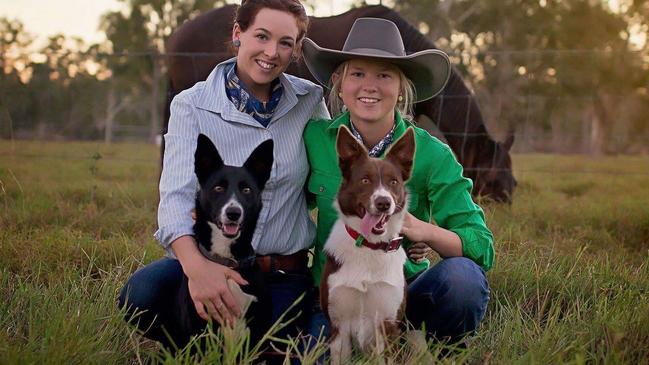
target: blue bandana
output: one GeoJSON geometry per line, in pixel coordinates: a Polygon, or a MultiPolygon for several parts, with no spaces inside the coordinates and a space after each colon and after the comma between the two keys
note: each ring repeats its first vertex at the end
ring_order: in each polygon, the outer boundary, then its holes
{"type": "Polygon", "coordinates": [[[283,87],[278,78],[272,81],[271,86],[271,95],[268,102],[264,103],[260,101],[247,91],[244,84],[238,77],[236,73],[236,64],[232,64],[229,68],[225,70],[225,83],[226,93],[230,101],[234,104],[235,108],[241,112],[251,115],[255,120],[266,128],[270,122],[283,93],[283,87]]]}
{"type": "MultiPolygon", "coordinates": [[[[378,157],[382,155],[382,154],[393,141],[393,136],[396,125],[394,122],[393,126],[386,136],[385,136],[373,147],[369,151],[369,157],[378,157]]],[[[350,124],[351,130],[356,139],[360,142],[364,144],[363,139],[361,135],[355,128],[353,124],[350,119],[350,124]]]]}

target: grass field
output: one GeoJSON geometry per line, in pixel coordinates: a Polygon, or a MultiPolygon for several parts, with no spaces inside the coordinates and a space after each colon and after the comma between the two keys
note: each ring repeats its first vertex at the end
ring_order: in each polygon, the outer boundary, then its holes
{"type": "MultiPolygon", "coordinates": [[[[515,174],[519,183],[512,206],[485,206],[488,223],[496,237],[497,265],[488,273],[491,287],[491,298],[486,319],[467,350],[443,359],[447,363],[536,364],[574,363],[649,364],[649,157],[607,157],[595,160],[584,156],[520,155],[514,158],[515,174]]],[[[156,147],[131,143],[111,146],[89,143],[0,142],[0,364],[86,364],[191,363],[191,359],[165,357],[154,344],[141,338],[124,324],[114,301],[127,276],[140,266],[163,255],[152,237],[156,224],[158,163],[156,147]]],[[[237,363],[226,354],[214,354],[211,363],[237,363]]],[[[357,363],[372,363],[371,359],[360,359],[357,363]]],[[[433,343],[430,351],[439,351],[433,343]]]]}

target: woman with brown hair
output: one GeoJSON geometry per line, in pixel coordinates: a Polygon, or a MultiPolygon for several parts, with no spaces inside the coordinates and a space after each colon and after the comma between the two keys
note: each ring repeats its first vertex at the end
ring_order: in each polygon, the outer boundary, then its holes
{"type": "MultiPolygon", "coordinates": [[[[312,287],[307,266],[307,252],[316,233],[308,214],[303,187],[309,168],[301,135],[309,117],[328,117],[320,87],[306,80],[283,74],[289,64],[301,55],[301,44],[308,26],[308,18],[299,0],[244,0],[238,9],[232,32],[232,44],[237,56],[217,65],[206,80],[177,95],[172,102],[168,132],[165,136],[166,149],[160,183],[159,228],[155,236],[167,253],[166,257],[152,263],[134,273],[121,292],[119,304],[131,313],[144,311],[138,318],[137,326],[149,337],[166,345],[184,346],[189,338],[179,338],[174,331],[179,320],[171,305],[185,274],[188,278],[189,292],[197,314],[206,321],[211,317],[221,324],[231,321],[242,313],[225,281],[229,279],[241,285],[247,284],[235,270],[211,261],[199,252],[194,236],[192,216],[198,184],[194,169],[194,154],[199,133],[208,136],[220,153],[226,165],[240,166],[258,145],[271,138],[274,142],[274,161],[271,173],[262,195],[263,205],[252,241],[257,263],[263,272],[266,292],[260,296],[261,306],[269,312],[254,314],[268,316],[271,324],[303,293],[308,292],[312,287]]],[[[305,320],[299,319],[278,336],[296,335],[305,320]]]]}

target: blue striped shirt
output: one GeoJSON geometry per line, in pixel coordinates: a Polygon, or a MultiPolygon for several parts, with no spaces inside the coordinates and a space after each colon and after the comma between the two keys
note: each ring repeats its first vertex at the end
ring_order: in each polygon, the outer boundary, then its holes
{"type": "Polygon", "coordinates": [[[165,135],[165,151],[160,186],[160,201],[158,211],[158,229],[154,236],[172,257],[171,243],[179,237],[193,234],[191,211],[194,207],[198,183],[194,171],[194,155],[198,135],[202,133],[208,136],[216,146],[226,165],[241,166],[256,147],[262,142],[269,139],[274,140],[274,161],[270,177],[262,194],[263,207],[259,217],[252,244],[257,254],[290,254],[310,247],[315,236],[315,228],[307,210],[304,188],[309,168],[302,136],[305,125],[310,118],[328,118],[321,87],[302,79],[286,74],[279,75],[284,93],[268,126],[263,128],[251,115],[237,110],[227,97],[224,82],[224,69],[226,64],[235,62],[234,58],[216,66],[206,80],[178,94],[172,101],[168,131],[165,135]]]}

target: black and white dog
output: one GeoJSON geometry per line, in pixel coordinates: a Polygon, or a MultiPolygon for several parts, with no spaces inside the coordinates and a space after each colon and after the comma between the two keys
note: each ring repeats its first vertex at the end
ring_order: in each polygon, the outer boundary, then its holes
{"type": "MultiPolygon", "coordinates": [[[[248,318],[254,321],[263,320],[262,310],[256,310],[254,300],[262,291],[262,276],[256,265],[254,251],[251,242],[262,205],[262,191],[270,176],[273,162],[273,140],[263,141],[251,154],[241,167],[225,165],[217,149],[207,136],[200,134],[197,140],[197,148],[195,154],[195,171],[200,187],[196,197],[194,233],[201,253],[209,259],[237,270],[250,284],[241,290],[233,281],[227,282],[241,306],[251,304],[248,313],[260,314],[255,318],[248,318]]],[[[185,277],[178,296],[179,326],[176,330],[180,337],[174,340],[180,345],[188,342],[191,336],[201,333],[207,323],[198,316],[189,294],[187,277],[185,277]]],[[[250,323],[251,328],[264,325],[250,323]]]]}

